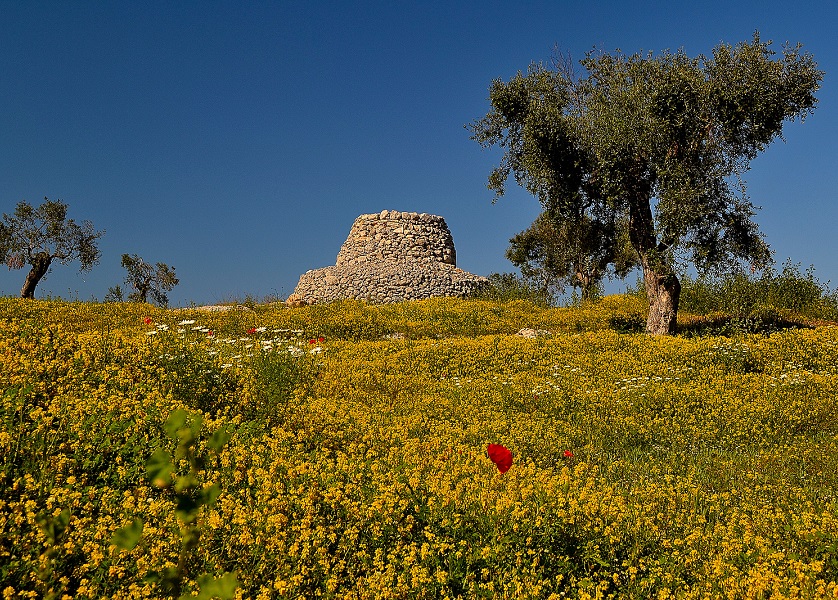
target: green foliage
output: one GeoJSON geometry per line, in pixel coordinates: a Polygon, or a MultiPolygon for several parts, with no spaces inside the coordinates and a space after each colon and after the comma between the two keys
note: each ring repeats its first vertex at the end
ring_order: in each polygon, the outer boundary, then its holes
{"type": "MultiPolygon", "coordinates": [[[[167,292],[172,290],[179,282],[174,268],[160,261],[154,265],[147,263],[137,255],[122,254],[121,265],[127,272],[125,284],[134,290],[128,296],[129,301],[146,302],[150,299],[158,305],[168,305],[168,299],[167,292]]],[[[109,289],[109,295],[113,289],[114,298],[118,287],[109,289]]]]}
{"type": "Polygon", "coordinates": [[[610,318],[609,323],[612,329],[620,333],[640,333],[644,331],[645,325],[645,320],[640,313],[635,313],[628,315],[616,315],[610,318]]]}
{"type": "MultiPolygon", "coordinates": [[[[177,566],[147,573],[143,581],[155,584],[162,593],[170,597],[183,599],[193,597],[188,592],[181,595],[188,572],[188,559],[199,543],[202,529],[199,520],[202,511],[213,506],[222,492],[218,484],[202,485],[201,476],[207,467],[208,453],[199,449],[203,420],[200,415],[191,415],[184,410],[178,409],[170,414],[164,425],[165,434],[177,443],[173,453],[160,446],[145,463],[149,481],[171,498],[175,508],[175,516],[181,524],[180,535],[181,540],[177,566]],[[185,461],[189,467],[187,472],[179,474],[175,462],[185,461]]],[[[235,573],[226,573],[217,578],[209,574],[198,575],[199,598],[228,600],[234,598],[237,585],[235,573]]],[[[141,517],[136,517],[131,523],[115,531],[111,542],[124,550],[133,550],[141,540],[144,524],[141,517]]],[[[232,437],[226,426],[213,432],[203,446],[216,456],[232,437]]]]}
{"type": "Polygon", "coordinates": [[[64,587],[60,579],[59,562],[60,548],[70,523],[71,511],[65,508],[55,515],[42,511],[36,515],[35,520],[41,532],[45,538],[45,548],[40,558],[42,567],[38,570],[37,575],[43,585],[42,591],[45,600],[54,600],[61,597],[61,592],[64,587]]]}
{"type": "MultiPolygon", "coordinates": [[[[582,236],[586,223],[615,224],[610,241],[626,234],[643,265],[650,305],[647,332],[673,333],[680,289],[675,274],[682,256],[702,272],[746,262],[763,267],[770,259],[769,249],[751,218],[756,210],[747,197],[742,179],[751,161],[782,133],[783,124],[811,114],[823,75],[810,55],[801,52],[799,46],[785,48],[780,58],[755,34],[752,42],[718,46],[710,57],[689,58],[683,50],[655,54],[589,53],[581,63],[585,74],[578,76],[569,60],[559,57],[551,69],[539,64],[505,82],[495,79],[490,88],[491,109],[487,115],[470,126],[474,139],[484,147],[500,146],[504,151],[500,164],[489,175],[489,188],[501,197],[509,176],[533,194],[557,222],[565,222],[574,235],[565,238],[569,244],[582,236]]],[[[585,256],[597,256],[597,248],[585,245],[585,256]]]]}
{"type": "Polygon", "coordinates": [[[193,409],[200,410],[209,414],[214,414],[227,407],[236,388],[235,380],[214,360],[203,352],[192,347],[176,347],[181,352],[164,357],[163,362],[170,371],[166,373],[164,389],[170,391],[173,397],[193,409]]]}
{"type": "Polygon", "coordinates": [[[227,600],[231,600],[236,597],[236,590],[238,587],[238,581],[235,573],[226,573],[221,576],[216,578],[209,574],[205,574],[198,577],[199,592],[197,596],[198,600],[210,600],[214,599],[227,600]]]}
{"type": "Polygon", "coordinates": [[[42,511],[36,517],[36,521],[39,527],[46,538],[46,541],[49,546],[54,546],[60,543],[61,539],[69,524],[70,516],[70,510],[64,509],[56,516],[52,516],[42,511]]]}
{"type": "Polygon", "coordinates": [[[91,222],[83,221],[80,225],[67,217],[68,205],[59,200],[52,201],[45,197],[43,203],[35,208],[25,201],[20,201],[11,215],[4,213],[0,227],[0,257],[10,269],[20,269],[29,264],[31,269],[21,292],[22,297],[33,298],[36,285],[49,273],[53,260],[65,265],[78,259],[82,273],[99,263],[100,253],[97,242],[105,231],[95,231],[91,222]]]}
{"type": "Polygon", "coordinates": [[[32,420],[30,414],[37,406],[32,393],[34,388],[30,385],[21,387],[7,387],[3,393],[3,426],[5,430],[14,433],[2,460],[3,487],[8,487],[16,479],[26,473],[38,472],[41,462],[41,457],[52,454],[54,443],[47,435],[32,435],[31,428],[32,420]]]}
{"type": "Polygon", "coordinates": [[[137,545],[141,539],[144,526],[143,520],[137,516],[131,523],[115,531],[110,542],[119,548],[126,550],[133,550],[137,545]]]}
{"type": "Polygon", "coordinates": [[[838,319],[838,294],[816,278],[813,266],[801,273],[800,264],[793,264],[789,259],[779,271],[769,267],[757,275],[738,271],[731,274],[693,278],[683,275],[681,299],[683,310],[696,314],[723,313],[737,318],[754,317],[766,321],[779,319],[783,313],[807,317],[833,320],[838,319]]]}
{"type": "Polygon", "coordinates": [[[627,223],[594,219],[584,214],[577,220],[562,219],[550,211],[543,211],[530,227],[512,238],[506,256],[518,268],[527,279],[540,282],[540,287],[546,293],[563,294],[566,284],[580,289],[582,301],[593,299],[601,287],[602,280],[606,277],[624,278],[638,264],[636,254],[629,243],[627,223]]]}
{"type": "Polygon", "coordinates": [[[296,356],[289,352],[262,351],[254,355],[250,365],[254,397],[251,403],[239,403],[230,410],[236,414],[240,414],[248,421],[254,424],[259,424],[260,429],[268,431],[272,428],[285,422],[294,410],[295,391],[309,389],[316,375],[317,367],[311,356],[296,356]]]}

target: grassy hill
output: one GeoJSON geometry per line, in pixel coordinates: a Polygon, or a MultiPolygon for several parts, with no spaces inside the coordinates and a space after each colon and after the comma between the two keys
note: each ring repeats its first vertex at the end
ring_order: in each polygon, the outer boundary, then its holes
{"type": "Polygon", "coordinates": [[[633,296],[612,296],[582,308],[542,308],[530,303],[440,299],[386,306],[349,302],[304,308],[258,307],[214,313],[137,305],[0,300],[0,590],[6,598],[147,598],[191,593],[244,598],[820,598],[838,595],[838,329],[775,311],[736,320],[724,314],[682,315],[682,335],[655,339],[642,334],[644,303],[633,296]],[[513,454],[513,466],[502,475],[485,452],[489,443],[505,445],[513,454]],[[543,331],[534,340],[515,335],[522,327],[543,331]]]}

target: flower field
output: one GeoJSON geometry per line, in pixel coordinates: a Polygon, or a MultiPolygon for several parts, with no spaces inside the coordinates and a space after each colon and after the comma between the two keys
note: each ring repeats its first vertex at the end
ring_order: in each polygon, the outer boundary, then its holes
{"type": "MultiPolygon", "coordinates": [[[[153,598],[180,595],[211,598],[838,598],[838,328],[827,325],[761,334],[701,334],[654,338],[635,332],[645,309],[635,297],[608,297],[584,308],[542,309],[529,304],[439,299],[385,306],[350,302],[296,309],[259,307],[215,313],[131,305],[0,299],[0,590],[3,598],[153,598]],[[552,332],[535,340],[513,335],[524,327],[552,332]]],[[[703,317],[683,317],[689,331],[700,332],[703,317]]]]}

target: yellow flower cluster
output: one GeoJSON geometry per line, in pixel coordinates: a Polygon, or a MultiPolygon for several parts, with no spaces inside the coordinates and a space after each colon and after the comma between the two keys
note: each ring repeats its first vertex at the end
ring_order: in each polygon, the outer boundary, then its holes
{"type": "Polygon", "coordinates": [[[221,486],[219,499],[199,514],[200,537],[183,565],[186,591],[197,591],[199,575],[236,572],[239,598],[838,598],[838,329],[829,326],[759,335],[654,338],[615,331],[644,311],[636,299],[611,297],[582,309],[539,309],[527,304],[437,300],[378,307],[354,302],[292,310],[266,307],[217,313],[166,310],[136,304],[96,304],[0,300],[0,590],[5,598],[152,598],[161,594],[150,575],[178,567],[180,544],[175,498],[147,481],[145,463],[158,447],[175,447],[162,429],[168,415],[179,407],[204,416],[203,442],[222,425],[235,432],[228,444],[201,467],[200,481],[221,486]],[[137,517],[143,519],[142,539],[129,551],[112,544],[114,532],[137,517]],[[502,475],[485,452],[489,443],[505,445],[513,454],[513,466],[502,475]],[[532,340],[512,335],[524,327],[552,332],[532,340]]]}

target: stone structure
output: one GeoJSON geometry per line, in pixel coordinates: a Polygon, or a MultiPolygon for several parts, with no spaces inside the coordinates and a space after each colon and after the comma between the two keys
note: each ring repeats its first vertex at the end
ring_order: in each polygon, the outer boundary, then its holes
{"type": "Polygon", "coordinates": [[[379,304],[441,296],[466,296],[486,284],[487,279],[456,268],[456,255],[452,236],[443,218],[438,216],[385,210],[380,213],[360,215],[355,221],[347,239],[341,247],[334,266],[309,271],[302,275],[294,292],[285,303],[290,305],[313,304],[348,298],[368,300],[379,304]]]}

